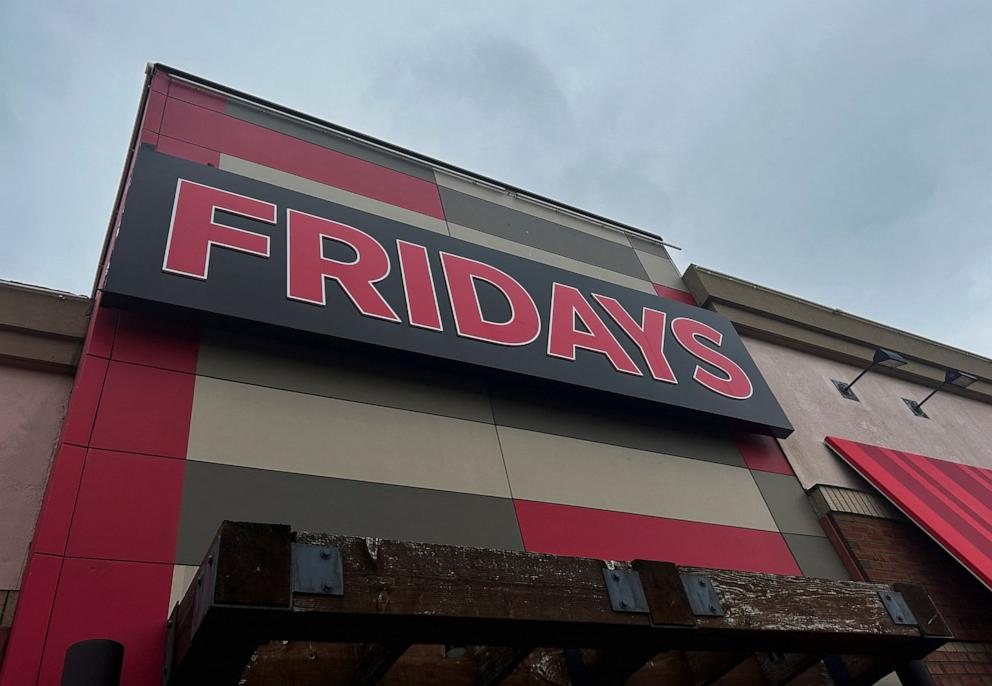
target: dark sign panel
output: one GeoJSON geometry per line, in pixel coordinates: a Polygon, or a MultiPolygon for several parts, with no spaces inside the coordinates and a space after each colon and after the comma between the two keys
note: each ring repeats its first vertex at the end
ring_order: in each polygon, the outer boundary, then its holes
{"type": "Polygon", "coordinates": [[[518,373],[728,418],[783,437],[793,430],[728,320],[715,313],[590,278],[240,176],[143,149],[134,168],[122,223],[113,249],[105,289],[107,293],[258,322],[518,373]]]}

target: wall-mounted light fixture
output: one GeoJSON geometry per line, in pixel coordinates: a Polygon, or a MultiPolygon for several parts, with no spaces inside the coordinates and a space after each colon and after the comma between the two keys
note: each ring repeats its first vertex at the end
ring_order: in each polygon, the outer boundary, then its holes
{"type": "Polygon", "coordinates": [[[859,401],[859,399],[852,389],[852,388],[863,375],[876,366],[893,368],[907,364],[907,360],[897,353],[886,349],[878,348],[874,354],[872,362],[853,379],[850,383],[846,383],[835,380],[831,381],[843,397],[850,400],[859,401]]]}
{"type": "Polygon", "coordinates": [[[965,388],[977,381],[976,377],[958,370],[948,369],[945,374],[945,380],[930,392],[922,401],[918,402],[909,399],[903,398],[903,400],[914,414],[919,417],[928,418],[922,408],[923,404],[944,387],[950,385],[965,388]]]}

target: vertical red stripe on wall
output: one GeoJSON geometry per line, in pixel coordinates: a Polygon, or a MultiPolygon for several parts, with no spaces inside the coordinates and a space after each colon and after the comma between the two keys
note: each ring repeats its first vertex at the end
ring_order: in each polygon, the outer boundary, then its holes
{"type": "Polygon", "coordinates": [[[118,310],[100,307],[98,299],[94,306],[88,329],[86,348],[88,354],[108,358],[111,354],[118,323],[118,310]]]}
{"type": "Polygon", "coordinates": [[[109,559],[172,564],[174,560],[185,462],[178,459],[90,449],[88,454],[73,518],[66,554],[71,557],[109,559]]]}
{"type": "Polygon", "coordinates": [[[801,575],[800,571],[781,533],[774,532],[540,502],[515,500],[515,506],[525,550],[578,557],[619,560],[647,559],[710,567],[780,574],[801,575]]]}
{"type": "Polygon", "coordinates": [[[86,448],[63,443],[55,454],[36,528],[33,544],[35,552],[64,556],[86,454],[86,448]]]}
{"type": "Polygon", "coordinates": [[[121,684],[155,684],[160,669],[172,575],[196,365],[198,336],[182,321],[163,321],[97,307],[84,345],[85,355],[70,402],[62,437],[79,445],[63,443],[49,478],[32,555],[0,679],[0,686],[34,685],[41,664],[40,684],[59,684],[65,649],[73,642],[98,637],[114,638],[125,644],[125,666],[121,684]],[[90,352],[110,354],[110,360],[90,352]],[[118,449],[113,453],[93,446],[118,449]]]}
{"type": "Polygon", "coordinates": [[[12,629],[0,672],[0,686],[35,686],[42,662],[42,649],[47,633],[63,561],[62,557],[34,553],[30,555],[23,577],[12,629]]]}
{"type": "Polygon", "coordinates": [[[61,435],[62,441],[80,445],[88,445],[109,363],[107,359],[83,353],[77,372],[61,435]]]}
{"type": "Polygon", "coordinates": [[[171,587],[172,565],[71,558],[65,558],[44,650],[38,686],[59,686],[65,651],[71,644],[84,639],[97,637],[117,640],[125,646],[121,686],[148,686],[159,683],[163,664],[166,614],[171,587]]]}
{"type": "Polygon", "coordinates": [[[97,448],[185,459],[195,375],[111,360],[99,408],[89,445],[97,448]]]}
{"type": "Polygon", "coordinates": [[[120,325],[113,343],[112,356],[114,360],[187,373],[195,373],[198,356],[198,337],[195,331],[187,327],[177,327],[175,321],[158,319],[123,311],[120,315],[120,325]]]}

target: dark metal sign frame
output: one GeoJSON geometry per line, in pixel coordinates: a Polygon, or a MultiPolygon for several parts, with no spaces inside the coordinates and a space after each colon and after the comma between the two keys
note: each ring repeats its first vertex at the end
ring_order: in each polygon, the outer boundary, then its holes
{"type": "Polygon", "coordinates": [[[164,155],[145,146],[136,159],[120,228],[110,259],[104,293],[113,301],[153,303],[426,356],[503,371],[655,403],[661,418],[669,409],[783,437],[793,429],[729,321],[716,313],[591,278],[199,164],[164,155]]]}

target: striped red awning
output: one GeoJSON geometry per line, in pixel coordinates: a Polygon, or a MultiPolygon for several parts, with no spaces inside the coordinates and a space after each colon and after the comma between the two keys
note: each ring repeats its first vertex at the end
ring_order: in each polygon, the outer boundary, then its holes
{"type": "Polygon", "coordinates": [[[831,448],[988,587],[992,590],[992,470],[980,468],[834,437],[826,437],[826,443],[831,448]]]}

